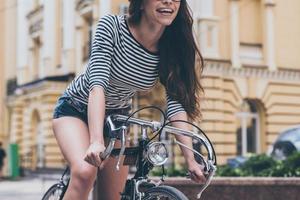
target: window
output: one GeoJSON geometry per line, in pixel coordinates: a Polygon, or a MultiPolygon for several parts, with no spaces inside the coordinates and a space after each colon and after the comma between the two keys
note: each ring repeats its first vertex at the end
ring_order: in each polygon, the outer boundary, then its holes
{"type": "Polygon", "coordinates": [[[259,65],[263,63],[263,58],[262,45],[260,44],[241,43],[240,43],[240,58],[243,64],[244,63],[251,64],[255,64],[259,65]]]}
{"type": "Polygon", "coordinates": [[[261,138],[260,131],[260,117],[258,111],[257,105],[254,101],[248,100],[244,100],[241,106],[240,111],[237,115],[239,123],[239,127],[237,130],[237,154],[240,155],[244,156],[249,153],[260,153],[260,136],[261,138]]]}

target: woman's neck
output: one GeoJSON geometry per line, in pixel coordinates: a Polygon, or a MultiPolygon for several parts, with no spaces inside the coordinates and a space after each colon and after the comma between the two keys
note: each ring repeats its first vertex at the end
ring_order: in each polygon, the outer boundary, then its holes
{"type": "Polygon", "coordinates": [[[137,25],[129,27],[133,30],[131,30],[134,36],[143,46],[149,50],[149,51],[154,52],[158,51],[158,42],[164,31],[165,28],[166,27],[159,24],[156,24],[147,19],[146,17],[142,16],[140,23],[137,25]]]}

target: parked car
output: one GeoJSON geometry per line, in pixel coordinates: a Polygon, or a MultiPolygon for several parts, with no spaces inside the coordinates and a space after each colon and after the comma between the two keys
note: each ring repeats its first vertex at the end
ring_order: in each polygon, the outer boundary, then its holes
{"type": "Polygon", "coordinates": [[[300,125],[293,127],[286,130],[280,133],[277,139],[273,145],[270,152],[272,157],[278,160],[283,160],[294,152],[296,151],[300,152],[300,125]]]}
{"type": "Polygon", "coordinates": [[[248,159],[248,157],[240,156],[235,156],[237,157],[227,159],[227,165],[232,168],[237,168],[243,165],[248,159]]]}

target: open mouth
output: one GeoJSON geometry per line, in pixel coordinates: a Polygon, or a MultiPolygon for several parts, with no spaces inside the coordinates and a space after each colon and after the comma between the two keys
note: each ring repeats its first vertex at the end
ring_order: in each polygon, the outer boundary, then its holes
{"type": "Polygon", "coordinates": [[[174,11],[172,9],[168,8],[159,8],[161,9],[157,9],[157,12],[161,13],[159,14],[168,15],[172,15],[174,11]]]}

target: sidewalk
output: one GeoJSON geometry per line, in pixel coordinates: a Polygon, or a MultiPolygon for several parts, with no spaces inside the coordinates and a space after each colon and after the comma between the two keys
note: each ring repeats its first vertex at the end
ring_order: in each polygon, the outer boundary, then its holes
{"type": "Polygon", "coordinates": [[[14,180],[1,180],[0,183],[0,199],[3,200],[41,200],[42,196],[51,185],[58,181],[59,178],[56,179],[55,177],[51,178],[37,177],[24,177],[26,178],[21,178],[14,180]]]}
{"type": "MultiPolygon", "coordinates": [[[[46,191],[55,183],[59,182],[62,173],[56,174],[51,173],[53,174],[34,175],[28,176],[14,180],[7,180],[9,179],[0,180],[0,200],[41,200],[46,191]]],[[[91,191],[89,198],[89,200],[92,200],[92,193],[91,191]]]]}

